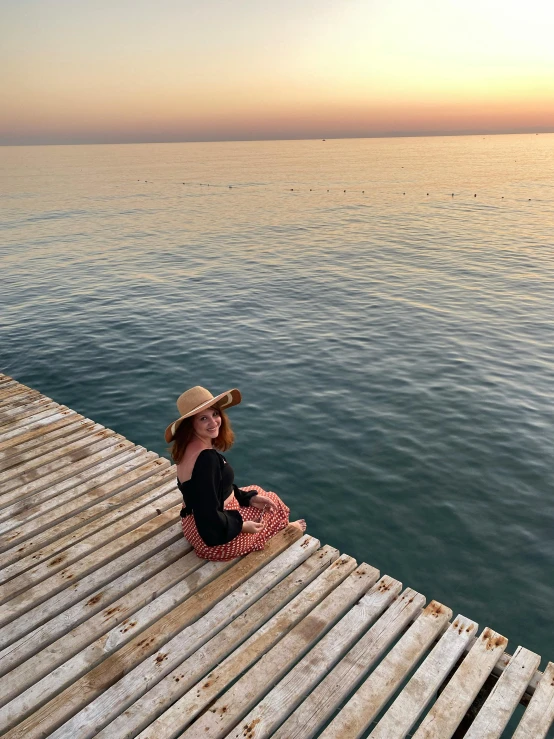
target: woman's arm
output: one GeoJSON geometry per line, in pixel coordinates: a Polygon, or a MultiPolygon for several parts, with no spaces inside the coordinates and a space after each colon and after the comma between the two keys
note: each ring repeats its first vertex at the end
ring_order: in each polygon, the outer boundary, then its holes
{"type": "Polygon", "coordinates": [[[246,507],[251,505],[251,499],[257,495],[256,490],[250,491],[244,491],[240,489],[235,485],[233,485],[235,497],[240,506],[244,506],[246,507]]]}
{"type": "Polygon", "coordinates": [[[221,464],[216,450],[204,450],[197,458],[187,492],[187,500],[192,508],[196,526],[201,537],[207,546],[214,546],[227,543],[241,533],[243,522],[239,511],[221,511],[218,492],[221,479],[221,464]]]}

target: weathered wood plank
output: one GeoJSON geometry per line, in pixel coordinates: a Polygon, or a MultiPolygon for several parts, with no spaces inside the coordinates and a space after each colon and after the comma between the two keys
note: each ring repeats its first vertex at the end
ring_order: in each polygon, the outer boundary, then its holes
{"type": "Polygon", "coordinates": [[[110,719],[118,715],[137,698],[146,692],[147,688],[160,680],[186,657],[223,628],[259,598],[285,577],[318,548],[319,542],[311,537],[304,537],[303,541],[298,542],[280,555],[227,596],[210,611],[163,646],[163,651],[146,660],[86,707],[77,715],[63,726],[53,737],[64,735],[68,732],[72,735],[82,737],[91,736],[110,719]],[[91,735],[91,724],[95,727],[91,735]]]}
{"type": "Polygon", "coordinates": [[[8,408],[12,408],[23,405],[32,400],[43,397],[38,391],[19,386],[2,390],[0,388],[0,409],[8,408]]]}
{"type": "Polygon", "coordinates": [[[246,726],[252,727],[248,734],[254,739],[260,739],[272,736],[274,732],[336,664],[375,620],[386,610],[399,594],[402,588],[401,583],[384,575],[373,587],[304,657],[241,721],[239,726],[227,736],[236,738],[243,737],[246,726]]]}
{"type": "Polygon", "coordinates": [[[16,466],[19,464],[23,454],[29,460],[35,457],[39,457],[44,453],[44,449],[47,445],[55,449],[55,442],[60,447],[69,443],[74,438],[80,438],[80,429],[89,429],[95,425],[93,421],[87,419],[77,420],[72,419],[64,425],[62,422],[58,422],[60,426],[53,424],[54,428],[46,427],[42,437],[38,438],[32,438],[26,441],[0,451],[0,470],[4,471],[16,466]]]}
{"type": "Polygon", "coordinates": [[[507,639],[487,627],[476,641],[470,651],[422,722],[413,736],[418,739],[449,739],[454,732],[474,700],[479,690],[494,667],[507,645],[507,639]]]}
{"type": "Polygon", "coordinates": [[[76,432],[73,438],[66,444],[55,442],[43,445],[44,454],[38,457],[33,457],[25,460],[26,454],[21,454],[20,463],[2,471],[0,475],[0,495],[28,480],[28,473],[39,467],[39,474],[47,474],[64,465],[73,451],[81,449],[86,446],[91,446],[96,442],[108,437],[115,436],[115,432],[109,430],[98,424],[94,424],[89,428],[84,427],[80,433],[76,432]]]}
{"type": "Polygon", "coordinates": [[[436,601],[431,601],[405,634],[391,650],[360,687],[321,735],[322,739],[357,739],[363,735],[379,712],[390,699],[394,693],[433,642],[445,629],[452,615],[452,611],[436,601]]]}
{"type": "Polygon", "coordinates": [[[90,487],[94,487],[96,475],[114,467],[118,467],[123,460],[128,458],[130,454],[145,453],[144,447],[136,447],[129,442],[119,442],[114,444],[111,439],[105,439],[111,443],[105,448],[90,455],[73,464],[69,465],[67,470],[58,471],[52,475],[51,485],[40,483],[37,484],[44,487],[37,492],[29,489],[33,483],[5,494],[0,499],[0,506],[4,506],[0,512],[0,520],[4,520],[9,517],[26,511],[47,500],[54,498],[69,489],[73,489],[82,482],[88,480],[90,487]]]}
{"type": "MultiPolygon", "coordinates": [[[[254,635],[257,629],[264,626],[274,615],[305,589],[302,597],[311,609],[317,604],[314,587],[308,592],[309,585],[338,558],[338,551],[326,545],[313,554],[236,619],[224,628],[130,706],[117,718],[96,735],[100,739],[122,739],[135,736],[138,732],[150,725],[152,721],[184,694],[246,639],[254,635]]],[[[282,612],[280,612],[281,628],[273,631],[273,641],[266,641],[265,650],[283,635],[283,628],[294,625],[295,621],[289,620],[285,626],[282,612]]],[[[159,727],[150,727],[158,739],[167,734],[159,727]]],[[[178,720],[182,719],[183,711],[176,707],[178,720]]],[[[328,584],[326,592],[318,591],[322,599],[331,588],[328,584]]],[[[254,649],[250,648],[251,661],[255,659],[254,649]]],[[[167,712],[160,719],[167,720],[167,712]]]]}
{"type": "MultiPolygon", "coordinates": [[[[80,516],[72,516],[70,511],[63,514],[67,517],[61,524],[48,530],[50,543],[26,556],[14,557],[12,562],[0,569],[0,583],[7,581],[79,542],[100,532],[145,507],[141,512],[144,520],[159,514],[167,504],[151,506],[154,502],[175,488],[172,471],[168,469],[164,470],[157,463],[162,460],[157,459],[150,461],[150,469],[146,466],[138,469],[137,475],[140,481],[99,504],[105,507],[100,510],[94,510],[97,506],[91,506],[80,516]],[[58,529],[57,535],[52,536],[52,529],[58,529]],[[69,528],[70,533],[63,537],[63,533],[69,528]],[[87,512],[91,521],[86,524],[87,512]],[[142,480],[138,474],[142,468],[142,480]]],[[[128,518],[127,529],[118,530],[111,528],[104,543],[134,527],[128,518]]],[[[165,507],[171,507],[179,502],[178,498],[165,507]]],[[[10,552],[0,555],[0,565],[3,564],[3,557],[10,552]]],[[[56,517],[61,512],[57,508],[56,517]]],[[[36,544],[37,536],[33,540],[36,544]]]]}
{"type": "MultiPolygon", "coordinates": [[[[52,484],[70,477],[73,473],[92,466],[96,453],[104,452],[104,459],[111,451],[113,457],[116,453],[136,446],[124,438],[108,429],[96,433],[90,444],[88,439],[83,440],[82,444],[76,441],[74,449],[68,450],[66,455],[46,465],[31,469],[23,473],[18,477],[7,480],[4,484],[0,484],[0,500],[4,509],[9,503],[34,494],[47,488],[52,484]]],[[[0,517],[5,517],[7,511],[1,510],[0,517]]]]}
{"type": "MultiPolygon", "coordinates": [[[[185,681],[187,692],[156,721],[139,736],[155,738],[179,736],[207,707],[212,705],[218,696],[262,656],[267,653],[335,590],[357,568],[354,558],[342,555],[327,569],[266,623],[262,626],[207,675],[194,685],[191,685],[195,677],[193,665],[203,652],[196,654],[184,663],[172,674],[176,680],[185,681]],[[189,669],[193,672],[189,681],[189,669]]],[[[109,727],[105,728],[105,737],[109,737],[109,727]]],[[[116,726],[115,721],[110,727],[116,726]]]]}
{"type": "Polygon", "coordinates": [[[143,661],[147,659],[188,625],[206,613],[216,604],[300,537],[301,533],[297,528],[289,526],[268,541],[264,550],[260,552],[254,552],[236,563],[230,570],[183,603],[120,649],[86,675],[5,734],[6,739],[33,739],[47,735],[69,719],[143,661]]]}
{"type": "Polygon", "coordinates": [[[519,646],[515,652],[508,666],[493,688],[465,735],[465,739],[498,739],[502,734],[513,712],[519,703],[532,677],[540,664],[540,656],[519,646]]]}
{"type": "Polygon", "coordinates": [[[466,647],[475,637],[479,625],[459,614],[450,625],[434,648],[384,715],[370,735],[374,739],[403,739],[418,720],[463,653],[466,647]]]}
{"type": "Polygon", "coordinates": [[[33,402],[23,410],[19,409],[14,409],[14,413],[17,410],[21,411],[17,415],[13,414],[11,418],[5,418],[0,424],[0,434],[9,433],[14,429],[20,429],[25,427],[29,424],[41,419],[54,415],[60,412],[61,406],[46,399],[40,399],[33,402]]]}
{"type": "MultiPolygon", "coordinates": [[[[508,652],[504,652],[499,659],[492,672],[493,676],[500,677],[508,666],[512,657],[508,652]]],[[[538,685],[543,673],[537,670],[534,674],[529,682],[527,689],[522,700],[525,701],[527,697],[526,705],[527,705],[538,685]]]]}
{"type": "Polygon", "coordinates": [[[547,735],[551,726],[554,722],[554,662],[549,662],[538,684],[534,694],[514,734],[512,739],[544,739],[547,735]]]}
{"type": "MultiPolygon", "coordinates": [[[[158,601],[157,609],[159,613],[168,612],[159,598],[181,582],[186,597],[199,589],[227,568],[209,566],[193,552],[189,552],[144,583],[94,615],[89,612],[87,621],[73,626],[66,622],[62,636],[51,643],[0,680],[0,707],[6,704],[48,674],[48,680],[44,681],[46,691],[54,694],[64,687],[74,679],[78,677],[118,648],[120,642],[127,641],[142,629],[137,625],[142,609],[150,603],[158,601]],[[53,673],[61,664],[64,669],[53,673]],[[119,627],[122,637],[116,634],[119,627]],[[77,654],[79,659],[72,660],[77,654]],[[99,638],[107,634],[105,639],[99,638]]],[[[41,693],[41,685],[36,685],[40,701],[45,702],[46,696],[41,693]]],[[[0,669],[4,670],[3,661],[0,657],[0,669]]],[[[32,704],[36,705],[39,701],[35,700],[32,704]]]]}
{"type": "Polygon", "coordinates": [[[316,736],[335,711],[369,671],[373,665],[410,622],[420,614],[426,598],[408,587],[392,604],[361,639],[319,684],[291,715],[274,735],[275,739],[305,739],[316,736]]]}
{"type": "MultiPolygon", "coordinates": [[[[111,545],[110,557],[127,543],[125,536],[134,537],[139,528],[169,510],[175,511],[175,506],[182,506],[182,497],[171,480],[161,486],[166,493],[153,502],[145,505],[112,524],[104,528],[92,535],[65,548],[44,561],[37,564],[21,573],[17,573],[3,585],[0,599],[0,603],[5,602],[22,592],[27,591],[62,570],[100,551],[106,546],[111,545]]],[[[173,514],[169,520],[173,522],[178,518],[173,514]]],[[[11,571],[6,569],[8,576],[15,568],[11,571]]]]}
{"type": "MultiPolygon", "coordinates": [[[[145,494],[153,488],[172,478],[173,474],[168,462],[152,453],[139,453],[118,466],[119,477],[107,476],[108,482],[104,485],[100,484],[91,491],[64,503],[64,494],[57,497],[57,507],[43,512],[35,518],[19,523],[7,534],[0,537],[0,552],[8,546],[8,550],[0,554],[0,569],[16,563],[23,572],[29,562],[35,564],[45,558],[47,552],[59,551],[69,541],[73,543],[108,525],[132,510],[134,502],[142,501],[145,494]]],[[[96,481],[102,483],[100,477],[96,481]]]]}
{"type": "Polygon", "coordinates": [[[0,453],[10,455],[8,454],[17,453],[17,449],[25,443],[32,442],[40,445],[44,437],[52,431],[59,428],[72,424],[77,421],[89,421],[89,420],[69,409],[65,409],[56,414],[55,416],[44,419],[33,424],[29,424],[26,429],[17,429],[12,432],[8,432],[0,435],[0,453]]]}
{"type": "Polygon", "coordinates": [[[16,453],[20,445],[32,441],[38,444],[42,444],[42,438],[53,430],[73,423],[78,420],[89,420],[69,409],[65,409],[60,411],[52,417],[46,418],[33,424],[28,424],[26,428],[22,429],[17,429],[0,434],[0,452],[8,454],[16,453]]]}
{"type": "Polygon", "coordinates": [[[50,409],[56,409],[60,406],[51,399],[43,396],[41,396],[26,403],[22,406],[8,407],[0,410],[0,427],[15,425],[25,418],[50,409]]]}
{"type": "Polygon", "coordinates": [[[125,553],[115,557],[110,562],[52,597],[13,620],[6,625],[0,628],[0,650],[5,648],[63,612],[84,598],[89,598],[92,602],[97,598],[99,589],[102,595],[109,591],[111,581],[116,577],[122,576],[132,568],[141,563],[182,538],[182,528],[179,522],[161,531],[150,539],[144,541],[125,553]]]}
{"type": "Polygon", "coordinates": [[[71,436],[67,435],[50,440],[45,440],[42,446],[33,448],[27,451],[21,451],[17,454],[9,457],[0,464],[0,475],[2,482],[2,487],[9,479],[18,477],[33,468],[46,465],[64,454],[68,454],[75,448],[80,448],[86,442],[82,441],[88,437],[97,438],[96,433],[105,430],[102,425],[90,421],[76,426],[71,436]]]}
{"type": "Polygon", "coordinates": [[[189,738],[208,735],[214,739],[225,736],[269,690],[274,683],[282,678],[285,674],[337,621],[375,582],[379,575],[378,571],[363,563],[321,603],[286,635],[282,640],[265,654],[257,663],[217,700],[209,710],[201,716],[182,736],[189,738]]]}
{"type": "Polygon", "coordinates": [[[102,611],[101,619],[110,630],[173,584],[173,579],[191,559],[184,559],[191,551],[191,547],[184,537],[174,540],[178,533],[175,529],[167,529],[115,560],[92,575],[104,574],[105,585],[73,604],[68,603],[66,609],[4,648],[0,653],[0,675],[4,675],[78,626],[102,611]],[[171,567],[175,562],[178,573],[171,567]],[[110,571],[106,577],[104,570],[110,571]]]}
{"type": "MultiPolygon", "coordinates": [[[[102,618],[103,614],[99,614],[67,635],[60,645],[63,651],[61,658],[56,652],[55,645],[51,645],[44,655],[51,669],[37,682],[32,672],[28,670],[26,665],[0,680],[3,696],[0,703],[0,725],[12,726],[89,672],[167,613],[233,566],[233,562],[208,562],[201,560],[192,553],[188,556],[194,572],[179,578],[178,568],[173,567],[172,572],[177,581],[147,604],[110,629],[106,628],[102,618]],[[90,623],[93,632],[102,629],[100,638],[90,638],[87,628],[90,623]],[[64,642],[74,637],[77,643],[64,648],[64,642]],[[84,643],[83,649],[79,650],[79,646],[84,643]]],[[[31,661],[44,674],[44,669],[39,658],[31,661]]],[[[116,606],[108,609],[110,616],[116,606]]]]}
{"type": "Polygon", "coordinates": [[[55,407],[55,405],[18,421],[15,421],[0,427],[0,443],[18,436],[25,434],[29,431],[49,424],[60,419],[66,415],[75,413],[64,406],[55,407]]]}
{"type": "MultiPolygon", "coordinates": [[[[135,546],[143,540],[149,538],[162,529],[168,527],[180,519],[181,504],[164,512],[114,541],[109,543],[37,584],[32,579],[30,587],[4,603],[0,607],[0,625],[4,625],[18,616],[60,592],[108,562],[116,555],[121,554],[135,546]]],[[[18,579],[22,583],[25,579],[27,573],[23,573],[18,579]]],[[[65,562],[65,551],[58,556],[65,562]]]]}
{"type": "Polygon", "coordinates": [[[116,491],[129,487],[133,472],[137,473],[143,465],[152,464],[158,456],[137,447],[104,462],[94,468],[95,474],[83,472],[79,478],[75,480],[75,487],[68,486],[64,483],[57,489],[63,491],[44,501],[37,501],[36,505],[13,514],[14,527],[8,530],[0,536],[0,561],[4,566],[37,549],[44,540],[49,541],[59,535],[60,531],[70,531],[79,527],[79,520],[87,514],[75,515],[75,511],[80,509],[82,500],[84,512],[93,505],[103,504],[109,507],[112,496],[116,491]],[[73,505],[74,515],[69,514],[66,520],[57,522],[59,509],[73,505]],[[81,478],[87,481],[81,483],[81,478]]]}

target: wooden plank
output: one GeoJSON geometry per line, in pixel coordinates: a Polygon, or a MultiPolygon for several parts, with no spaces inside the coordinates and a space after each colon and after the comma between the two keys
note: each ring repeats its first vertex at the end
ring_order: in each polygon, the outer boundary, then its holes
{"type": "Polygon", "coordinates": [[[68,434],[54,439],[44,439],[44,443],[40,446],[35,446],[27,451],[19,450],[18,454],[10,455],[0,466],[0,473],[2,484],[11,478],[16,477],[35,467],[45,465],[71,450],[71,446],[77,442],[82,446],[82,439],[92,436],[105,429],[102,425],[90,421],[82,424],[76,424],[72,434],[68,434]]]}
{"type": "MultiPolygon", "coordinates": [[[[184,601],[233,566],[233,562],[205,562],[192,553],[188,556],[194,567],[193,572],[181,578],[150,602],[110,629],[106,627],[100,614],[71,632],[56,645],[52,645],[31,662],[41,673],[36,677],[26,664],[1,679],[0,725],[10,727],[28,715],[101,663],[168,612],[176,605],[184,601]],[[101,628],[101,636],[94,640],[94,636],[90,637],[87,628],[90,624],[93,631],[101,628]],[[65,641],[73,641],[75,636],[76,645],[65,645],[65,641]],[[56,646],[61,646],[63,655],[57,655],[56,646]],[[49,670],[45,668],[40,656],[44,657],[49,670]],[[180,599],[171,596],[178,590],[180,599]]],[[[178,568],[173,567],[173,576],[179,578],[178,568]]],[[[108,613],[113,613],[113,606],[108,613]]]]}
{"type": "Polygon", "coordinates": [[[305,739],[316,736],[322,727],[368,672],[383,653],[413,619],[419,615],[425,603],[426,598],[408,587],[348,653],[322,681],[291,715],[274,735],[275,739],[305,739]]]}
{"type": "Polygon", "coordinates": [[[0,418],[0,434],[9,431],[13,428],[18,428],[25,425],[39,417],[43,417],[59,412],[60,406],[52,400],[45,398],[41,398],[31,401],[27,405],[7,410],[2,414],[3,418],[0,418]]]}
{"type": "Polygon", "coordinates": [[[378,571],[366,564],[362,564],[351,574],[321,603],[271,649],[244,675],[231,687],[189,728],[181,736],[189,738],[201,736],[208,736],[214,739],[225,736],[269,690],[275,682],[281,679],[285,674],[345,613],[375,582],[379,575],[378,571]]]}
{"type": "MultiPolygon", "coordinates": [[[[200,559],[194,552],[190,551],[161,571],[99,612],[91,614],[90,610],[84,609],[86,620],[73,625],[67,617],[60,638],[52,641],[32,657],[6,674],[8,664],[13,664],[12,652],[6,652],[6,659],[0,658],[0,671],[5,675],[0,680],[0,706],[4,705],[75,655],[79,655],[80,663],[86,663],[87,659],[94,660],[95,653],[100,655],[100,660],[107,656],[102,642],[109,641],[109,651],[115,651],[114,641],[109,639],[97,641],[102,636],[119,627],[125,635],[129,632],[128,625],[132,616],[148,604],[156,600],[178,583],[185,582],[187,594],[191,594],[215,577],[220,570],[204,566],[207,560],[200,559]],[[203,570],[198,577],[189,577],[201,568],[203,570]]],[[[47,686],[50,691],[54,690],[55,676],[51,675],[47,686]]],[[[81,609],[74,607],[72,615],[83,617],[82,600],[81,609]]],[[[183,540],[172,545],[176,551],[183,550],[183,540]]],[[[74,675],[84,674],[74,664],[74,675]]],[[[63,668],[66,674],[71,668],[67,663],[63,668]]],[[[130,637],[135,635],[136,629],[130,637]]]]}
{"type": "Polygon", "coordinates": [[[21,387],[8,388],[4,390],[0,390],[0,410],[7,408],[19,407],[24,405],[30,401],[43,397],[38,391],[27,388],[21,387]]]}
{"type": "MultiPolygon", "coordinates": [[[[19,548],[0,555],[0,579],[0,583],[8,580],[57,554],[72,545],[95,534],[137,511],[144,506],[148,506],[175,487],[172,470],[164,468],[157,463],[165,461],[158,458],[139,468],[134,472],[139,481],[98,504],[86,509],[81,515],[73,515],[71,510],[60,515],[68,517],[58,526],[54,526],[46,531],[45,545],[40,549],[36,545],[34,551],[26,556],[18,555],[19,548]],[[6,564],[4,560],[10,554],[10,563],[6,564]],[[87,513],[90,521],[87,525],[87,513]],[[64,536],[66,529],[70,532],[64,536]]],[[[159,514],[163,508],[156,504],[143,519],[159,514]]],[[[32,540],[35,545],[41,536],[37,536],[32,540]]],[[[60,514],[60,509],[56,509],[56,519],[60,514]]],[[[71,504],[59,508],[69,508],[71,504]]],[[[170,505],[175,505],[178,500],[170,505]]]]}
{"type": "Polygon", "coordinates": [[[379,712],[389,700],[436,638],[445,630],[452,615],[451,610],[434,600],[428,605],[406,633],[391,650],[360,687],[320,736],[324,739],[357,739],[363,735],[379,712]]]}
{"type": "MultiPolygon", "coordinates": [[[[528,685],[522,701],[526,705],[528,704],[538,685],[543,674],[540,670],[537,670],[532,677],[528,685]]],[[[509,653],[504,652],[496,664],[492,672],[493,676],[500,677],[508,666],[512,657],[509,653]]]]}
{"type": "Polygon", "coordinates": [[[374,739],[403,739],[415,724],[463,654],[466,647],[475,637],[478,627],[476,623],[459,614],[450,625],[434,648],[384,715],[370,735],[374,739]]]}
{"type": "Polygon", "coordinates": [[[514,734],[512,739],[544,739],[548,734],[550,728],[554,722],[554,663],[549,661],[539,682],[532,698],[514,734]]]}
{"type": "MultiPolygon", "coordinates": [[[[289,526],[269,540],[263,551],[251,553],[235,564],[230,570],[183,603],[120,649],[86,675],[5,734],[5,739],[34,739],[47,735],[62,724],[142,662],[147,659],[186,627],[206,613],[216,604],[300,537],[301,533],[297,527],[289,526]]],[[[166,657],[160,657],[160,661],[164,661],[166,657]]]]}
{"type": "Polygon", "coordinates": [[[0,390],[5,391],[8,389],[32,389],[27,386],[14,380],[13,378],[4,377],[0,375],[0,390]]]}
{"type": "MultiPolygon", "coordinates": [[[[40,521],[35,520],[45,513],[49,513],[50,526],[63,516],[57,514],[57,509],[66,504],[66,510],[75,512],[88,507],[94,503],[111,496],[107,495],[103,485],[96,483],[101,475],[89,473],[85,477],[95,486],[88,490],[87,495],[74,495],[75,489],[62,480],[60,485],[37,493],[29,499],[17,501],[6,507],[0,512],[3,519],[0,523],[0,540],[3,549],[6,542],[6,533],[16,528],[20,529],[32,521],[37,534],[49,526],[42,526],[40,521]],[[8,510],[13,514],[9,519],[6,514],[8,510]],[[86,502],[80,505],[81,498],[86,502]],[[55,513],[51,508],[57,508],[55,513]],[[73,509],[68,508],[73,505],[73,509]]],[[[129,471],[128,464],[132,470],[139,466],[158,459],[155,453],[147,452],[141,447],[135,447],[129,446],[123,452],[107,459],[117,459],[111,467],[116,466],[122,473],[115,475],[118,479],[125,476],[129,471]]],[[[7,543],[14,547],[13,537],[8,537],[7,543]]],[[[113,486],[113,471],[110,478],[113,486]]],[[[20,533],[16,538],[22,538],[20,533]]]]}
{"type": "Polygon", "coordinates": [[[105,429],[102,425],[91,423],[89,426],[85,425],[75,432],[66,444],[57,440],[44,444],[39,457],[31,452],[21,453],[16,464],[2,470],[0,474],[0,493],[12,488],[24,481],[27,472],[40,467],[39,474],[46,470],[50,471],[67,462],[66,457],[76,450],[89,445],[108,436],[114,436],[115,432],[105,429]],[[64,458],[60,462],[60,457],[64,458]]]}
{"type": "Polygon", "coordinates": [[[79,479],[75,479],[75,487],[69,487],[64,483],[57,489],[65,492],[55,492],[55,496],[43,502],[37,501],[37,506],[13,514],[14,527],[0,535],[0,548],[2,565],[7,565],[26,554],[36,550],[44,539],[51,540],[50,533],[54,538],[62,531],[71,531],[79,526],[80,516],[74,515],[79,509],[82,500],[85,512],[94,500],[109,507],[112,496],[116,491],[127,488],[131,482],[130,474],[137,471],[144,465],[152,462],[153,453],[146,453],[140,448],[136,448],[103,462],[95,467],[93,473],[89,471],[80,474],[79,479]],[[52,512],[71,505],[75,507],[67,520],[56,524],[57,514],[52,512]],[[87,481],[78,485],[80,479],[87,481]]]}
{"type": "Polygon", "coordinates": [[[44,558],[43,550],[59,551],[65,544],[66,537],[71,537],[72,543],[118,519],[121,515],[132,510],[133,501],[137,500],[150,489],[172,477],[172,472],[167,460],[162,459],[153,453],[137,453],[116,468],[119,475],[114,477],[114,473],[105,475],[107,482],[80,496],[69,498],[68,502],[64,502],[65,493],[57,497],[55,508],[50,507],[31,520],[16,521],[13,529],[0,538],[0,552],[7,548],[0,556],[0,569],[19,562],[22,572],[28,562],[35,564],[44,558]]]}
{"type": "Polygon", "coordinates": [[[21,573],[16,572],[16,564],[6,571],[6,577],[13,576],[2,587],[0,603],[8,601],[24,591],[28,591],[69,566],[102,551],[108,544],[112,553],[118,550],[113,547],[124,546],[125,536],[134,537],[142,526],[172,510],[169,520],[174,521],[178,519],[174,512],[182,507],[182,497],[172,481],[164,483],[161,489],[166,491],[164,495],[153,502],[143,506],[119,520],[90,536],[67,547],[41,562],[21,573]]]}
{"type": "Polygon", "coordinates": [[[465,735],[465,739],[498,739],[502,734],[508,722],[521,699],[529,683],[540,663],[540,656],[521,647],[518,647],[505,671],[496,683],[465,735]]]}
{"type": "Polygon", "coordinates": [[[0,426],[0,442],[10,439],[27,432],[41,425],[45,425],[55,420],[59,420],[62,416],[73,412],[63,406],[57,406],[53,406],[17,421],[13,421],[8,425],[0,426]]]}
{"type": "Polygon", "coordinates": [[[81,580],[77,580],[74,584],[13,620],[0,629],[0,649],[3,649],[85,598],[95,599],[99,589],[106,592],[112,580],[139,564],[182,537],[182,528],[179,522],[134,547],[126,553],[117,556],[106,565],[91,573],[81,580]]]}
{"type": "MultiPolygon", "coordinates": [[[[317,603],[314,587],[308,592],[310,584],[338,558],[338,551],[326,545],[313,554],[236,619],[224,628],[130,706],[117,718],[96,735],[105,739],[121,739],[134,736],[179,699],[199,680],[224,659],[238,646],[262,627],[268,632],[267,622],[279,611],[281,628],[273,630],[273,641],[266,639],[265,650],[283,635],[283,628],[294,626],[295,620],[289,620],[285,626],[283,616],[285,606],[300,593],[308,608],[313,608],[317,603]]],[[[159,727],[149,727],[159,739],[167,734],[159,727]]],[[[178,722],[184,714],[182,708],[175,706],[178,722]]],[[[333,586],[328,584],[326,591],[318,590],[321,600],[333,586]]],[[[169,712],[165,712],[159,721],[166,721],[169,712]]],[[[346,574],[343,567],[335,576],[346,574]]],[[[255,659],[254,650],[250,649],[251,660],[255,659]]],[[[317,581],[321,589],[322,579],[317,581]]]]}
{"type": "MultiPolygon", "coordinates": [[[[198,674],[197,662],[204,651],[199,651],[168,676],[185,683],[186,691],[180,699],[140,735],[156,739],[168,736],[180,736],[182,731],[188,727],[195,718],[213,704],[219,695],[262,656],[267,653],[337,588],[356,568],[356,560],[346,555],[342,555],[288,604],[263,625],[204,678],[192,685],[198,674]],[[192,673],[189,680],[189,669],[192,673]]],[[[121,724],[114,722],[104,730],[104,737],[110,737],[109,730],[121,724]]],[[[132,714],[133,709],[129,708],[126,712],[132,714]]]]}
{"type": "Polygon", "coordinates": [[[22,406],[16,405],[13,407],[7,407],[0,409],[0,427],[17,423],[29,416],[51,409],[55,409],[59,407],[51,398],[41,396],[29,401],[22,406]]]}
{"type": "Polygon", "coordinates": [[[32,442],[37,444],[41,444],[43,438],[53,430],[72,424],[77,420],[84,421],[90,421],[81,415],[67,409],[59,412],[56,416],[45,419],[34,424],[28,425],[27,429],[20,429],[16,430],[12,433],[0,435],[0,453],[7,454],[17,453],[17,449],[22,445],[28,442],[32,442]]]}
{"type": "Polygon", "coordinates": [[[245,725],[251,727],[249,734],[253,739],[272,736],[274,732],[302,701],[337,663],[367,629],[390,605],[398,596],[402,588],[401,583],[385,575],[373,587],[305,656],[241,721],[239,726],[227,736],[238,738],[244,736],[245,725]]]}
{"type": "Polygon", "coordinates": [[[71,629],[92,618],[97,613],[103,610],[102,619],[108,621],[108,628],[117,625],[139,608],[152,600],[158,592],[163,592],[173,575],[169,566],[192,551],[189,543],[182,537],[174,540],[179,534],[175,526],[173,531],[169,528],[113,561],[92,576],[104,575],[105,582],[102,586],[75,603],[68,602],[65,609],[32,631],[27,627],[27,633],[11,643],[0,652],[0,675],[5,674],[64,635],[71,629]],[[160,573],[160,578],[154,577],[160,573]],[[123,597],[129,594],[129,599],[123,597]]]}
{"type": "Polygon", "coordinates": [[[27,459],[31,459],[35,457],[40,457],[44,452],[44,447],[49,445],[53,448],[64,446],[72,441],[74,433],[76,438],[81,438],[80,429],[89,429],[95,425],[93,421],[86,419],[71,422],[44,433],[41,439],[31,439],[16,446],[13,446],[0,452],[0,470],[4,471],[16,466],[21,462],[21,454],[25,454],[27,459]]]}
{"type": "Polygon", "coordinates": [[[413,736],[418,739],[449,739],[454,732],[474,700],[479,690],[494,667],[507,645],[507,639],[486,627],[483,632],[476,641],[470,651],[422,722],[413,736]]]}
{"type": "MultiPolygon", "coordinates": [[[[46,488],[51,484],[67,478],[74,472],[84,468],[83,465],[98,452],[115,447],[115,452],[136,446],[120,435],[108,429],[104,429],[94,434],[91,439],[87,438],[70,445],[66,448],[65,454],[51,462],[26,471],[15,477],[11,477],[4,482],[0,484],[0,499],[4,507],[10,502],[32,495],[46,488]]],[[[6,515],[3,510],[0,515],[6,515]]]]}
{"type": "MultiPolygon", "coordinates": [[[[146,660],[83,709],[56,733],[60,735],[91,736],[91,723],[94,727],[93,734],[110,719],[118,715],[150,686],[154,684],[211,637],[218,632],[293,570],[311,554],[319,546],[319,542],[311,537],[305,537],[264,567],[215,606],[211,612],[207,613],[163,646],[163,652],[146,660]],[[166,655],[162,660],[160,654],[166,655]]],[[[209,563],[218,566],[226,563],[209,563]]],[[[135,613],[133,620],[138,617],[135,613]]]]}
{"type": "MultiPolygon", "coordinates": [[[[2,399],[6,393],[23,392],[28,391],[33,389],[26,386],[18,383],[12,380],[13,381],[2,380],[0,377],[0,399],[2,399]]],[[[36,393],[40,391],[35,390],[36,393]]]]}
{"type": "Polygon", "coordinates": [[[29,483],[4,494],[0,499],[0,520],[4,520],[10,516],[32,508],[37,504],[55,497],[69,488],[73,488],[85,479],[90,479],[94,485],[94,477],[101,469],[102,463],[109,462],[107,469],[117,465],[121,462],[122,455],[138,451],[144,452],[143,447],[136,447],[130,442],[119,442],[111,437],[93,446],[102,448],[72,464],[67,464],[66,468],[57,471],[34,483],[29,483]],[[44,482],[48,478],[49,482],[44,482]]]}
{"type": "MultiPolygon", "coordinates": [[[[169,526],[180,519],[181,504],[164,512],[116,540],[104,546],[37,584],[33,584],[27,589],[4,603],[0,607],[0,625],[4,625],[37,605],[50,598],[108,562],[115,556],[122,553],[135,546],[141,541],[152,536],[160,530],[169,526]]],[[[25,572],[18,579],[22,581],[26,576],[25,572]]],[[[65,557],[63,552],[59,557],[65,557]]]]}

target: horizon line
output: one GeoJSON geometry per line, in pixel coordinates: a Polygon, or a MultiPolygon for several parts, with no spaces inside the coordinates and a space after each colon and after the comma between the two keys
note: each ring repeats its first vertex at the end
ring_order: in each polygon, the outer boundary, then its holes
{"type": "Polygon", "coordinates": [[[217,138],[195,139],[156,140],[120,141],[115,140],[101,141],[52,142],[32,142],[0,143],[0,147],[51,146],[94,146],[162,144],[209,143],[242,143],[296,141],[327,141],[356,140],[392,138],[418,138],[472,136],[528,135],[553,134],[554,129],[529,128],[522,129],[500,130],[442,131],[438,132],[434,131],[430,132],[377,133],[363,136],[356,135],[348,136],[310,136],[275,138],[271,137],[249,138],[217,138]]]}

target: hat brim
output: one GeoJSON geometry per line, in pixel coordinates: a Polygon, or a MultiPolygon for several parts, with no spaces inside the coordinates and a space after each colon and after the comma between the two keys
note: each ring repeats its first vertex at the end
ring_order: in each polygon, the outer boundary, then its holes
{"type": "Polygon", "coordinates": [[[220,409],[227,409],[240,403],[242,398],[240,391],[236,388],[232,389],[220,394],[196,407],[176,420],[165,429],[165,440],[168,444],[173,440],[178,427],[183,420],[187,418],[195,415],[203,410],[214,406],[220,409]]]}

